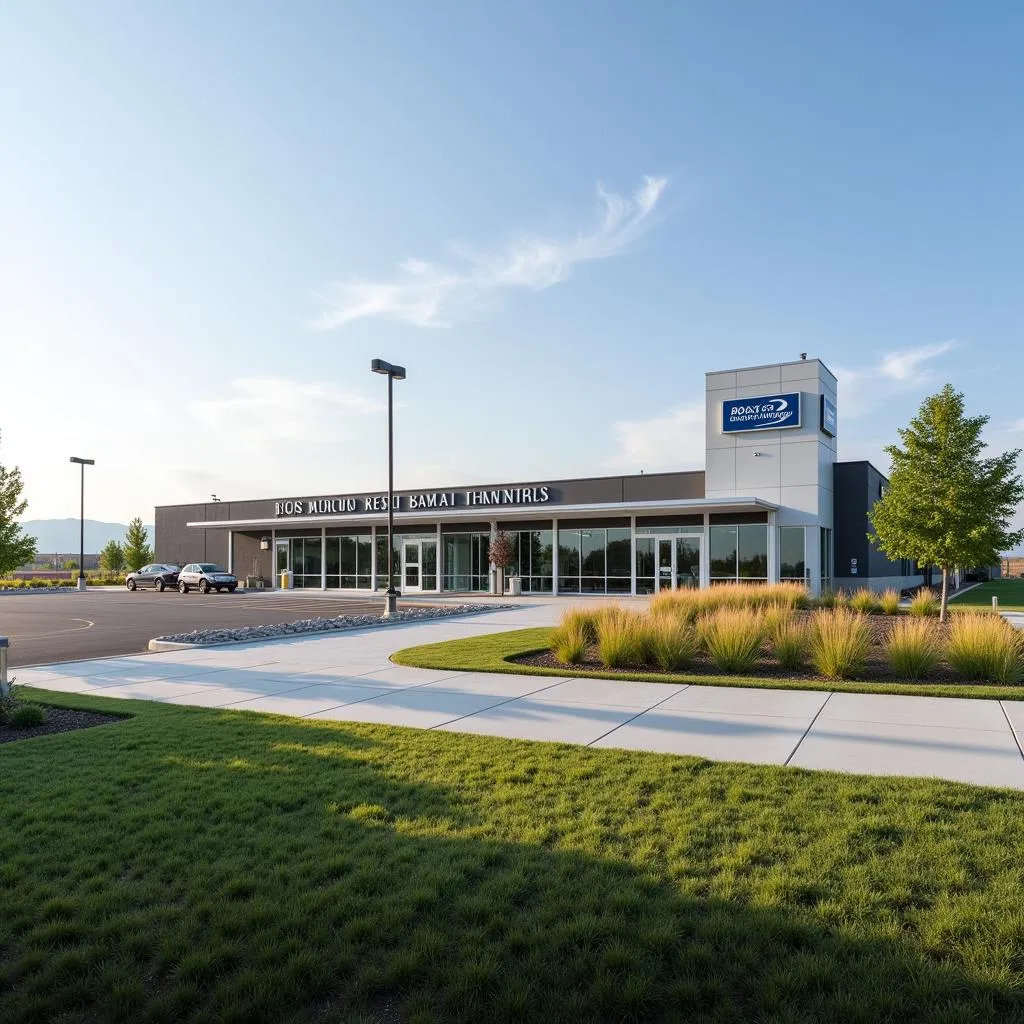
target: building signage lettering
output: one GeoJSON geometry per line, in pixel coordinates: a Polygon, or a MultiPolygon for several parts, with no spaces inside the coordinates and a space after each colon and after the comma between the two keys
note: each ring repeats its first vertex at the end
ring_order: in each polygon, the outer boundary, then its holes
{"type": "MultiPolygon", "coordinates": [[[[394,495],[394,508],[395,512],[461,507],[544,504],[550,501],[550,489],[546,486],[460,491],[434,491],[394,495]]],[[[383,512],[388,511],[388,496],[379,494],[358,497],[293,499],[274,502],[275,517],[383,512]]]]}
{"type": "Polygon", "coordinates": [[[820,419],[821,431],[829,437],[835,437],[837,430],[837,410],[836,405],[828,396],[823,394],[821,397],[821,414],[820,419]]]}
{"type": "Polygon", "coordinates": [[[801,397],[799,393],[728,400],[723,402],[723,433],[800,427],[801,423],[801,397]]]}

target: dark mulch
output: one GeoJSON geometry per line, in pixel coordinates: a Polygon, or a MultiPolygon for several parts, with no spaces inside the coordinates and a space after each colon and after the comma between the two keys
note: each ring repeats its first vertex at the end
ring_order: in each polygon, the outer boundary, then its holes
{"type": "MultiPolygon", "coordinates": [[[[706,654],[698,654],[690,666],[681,672],[663,673],[657,666],[639,665],[626,669],[609,669],[601,663],[596,648],[592,646],[583,662],[569,666],[557,660],[551,651],[528,654],[511,659],[518,663],[557,669],[570,669],[600,672],[605,675],[645,673],[675,675],[682,674],[696,676],[721,676],[725,674],[710,661],[706,654]]],[[[869,616],[871,642],[864,673],[857,675],[857,680],[881,682],[914,682],[902,679],[891,670],[886,653],[886,644],[898,617],[877,614],[869,616]]],[[[822,680],[811,668],[799,673],[781,667],[770,657],[762,657],[750,671],[742,674],[764,678],[822,680]]],[[[936,668],[922,684],[949,683],[968,686],[944,661],[940,661],[936,668]]],[[[797,618],[809,618],[815,613],[805,611],[796,613],[797,618]]],[[[935,623],[936,628],[944,635],[949,624],[935,623]]]]}
{"type": "Polygon", "coordinates": [[[124,721],[123,717],[95,712],[82,711],[48,706],[45,710],[45,720],[41,725],[25,728],[16,728],[6,725],[0,724],[0,744],[31,738],[42,735],[67,732],[124,721]]]}

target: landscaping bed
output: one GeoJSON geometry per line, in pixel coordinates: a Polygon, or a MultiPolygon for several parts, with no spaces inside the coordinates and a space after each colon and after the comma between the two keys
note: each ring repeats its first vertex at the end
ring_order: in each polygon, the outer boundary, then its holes
{"type": "Polygon", "coordinates": [[[866,777],[385,727],[49,694],[45,698],[98,710],[132,709],[124,725],[0,748],[0,1016],[7,1024],[42,1021],[427,1022],[642,1021],[997,1024],[1024,1019],[1024,930],[1019,909],[1024,883],[1024,793],[932,781],[866,777]]]}
{"type": "Polygon", "coordinates": [[[17,727],[0,722],[0,744],[56,733],[62,733],[104,725],[122,721],[122,717],[95,711],[84,711],[59,707],[47,707],[43,709],[44,719],[41,724],[27,727],[17,727]]]}
{"type": "MultiPolygon", "coordinates": [[[[660,674],[674,678],[679,674],[651,664],[636,664],[615,668],[602,663],[596,643],[589,645],[583,658],[572,664],[559,661],[552,650],[540,650],[515,655],[509,659],[514,664],[542,667],[562,671],[579,669],[613,677],[617,675],[628,676],[638,670],[656,675],[660,674]]],[[[913,687],[914,682],[905,680],[892,669],[887,654],[887,645],[899,617],[876,614],[865,617],[870,634],[870,644],[862,672],[858,672],[857,679],[867,682],[902,682],[913,687]]],[[[803,670],[785,668],[766,655],[761,655],[744,676],[755,675],[765,679],[827,681],[809,667],[803,670]]],[[[940,660],[921,685],[949,683],[969,686],[986,685],[977,681],[962,680],[948,663],[940,660]]],[[[703,676],[721,677],[722,673],[705,651],[698,650],[686,668],[686,674],[698,680],[703,676]]],[[[803,610],[792,613],[794,622],[810,626],[817,612],[803,610]]],[[[933,627],[941,644],[948,640],[949,624],[934,622],[933,627]]]]}

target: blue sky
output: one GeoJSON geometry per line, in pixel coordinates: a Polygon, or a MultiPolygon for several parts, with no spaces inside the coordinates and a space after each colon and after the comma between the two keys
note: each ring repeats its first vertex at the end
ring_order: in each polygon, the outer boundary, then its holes
{"type": "Polygon", "coordinates": [[[396,437],[397,486],[439,485],[701,466],[703,372],[816,354],[840,375],[840,457],[876,459],[925,395],[949,380],[966,393],[970,410],[992,415],[988,438],[998,450],[1024,443],[1024,381],[1020,98],[1024,93],[1024,9],[1019,4],[499,3],[16,2],[6,4],[0,43],[0,343],[4,376],[0,460],[23,467],[32,518],[75,514],[78,484],[67,455],[95,456],[88,513],[122,521],[159,503],[371,489],[385,485],[382,381],[367,371],[375,355],[406,364],[396,437]]]}

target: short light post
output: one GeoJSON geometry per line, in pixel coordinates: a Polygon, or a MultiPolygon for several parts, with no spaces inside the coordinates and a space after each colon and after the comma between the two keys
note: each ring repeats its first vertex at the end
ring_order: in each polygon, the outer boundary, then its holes
{"type": "Polygon", "coordinates": [[[86,465],[95,465],[95,460],[76,457],[70,457],[71,463],[80,465],[81,473],[80,500],[80,547],[79,570],[77,584],[77,590],[86,591],[86,579],[84,571],[84,469],[86,465]]]}
{"type": "Polygon", "coordinates": [[[393,473],[393,380],[406,380],[406,371],[404,367],[391,364],[381,359],[374,359],[371,363],[372,372],[387,376],[388,380],[388,503],[387,558],[388,585],[385,595],[385,604],[384,617],[393,616],[397,610],[397,592],[393,583],[393,522],[394,500],[393,473]]]}

